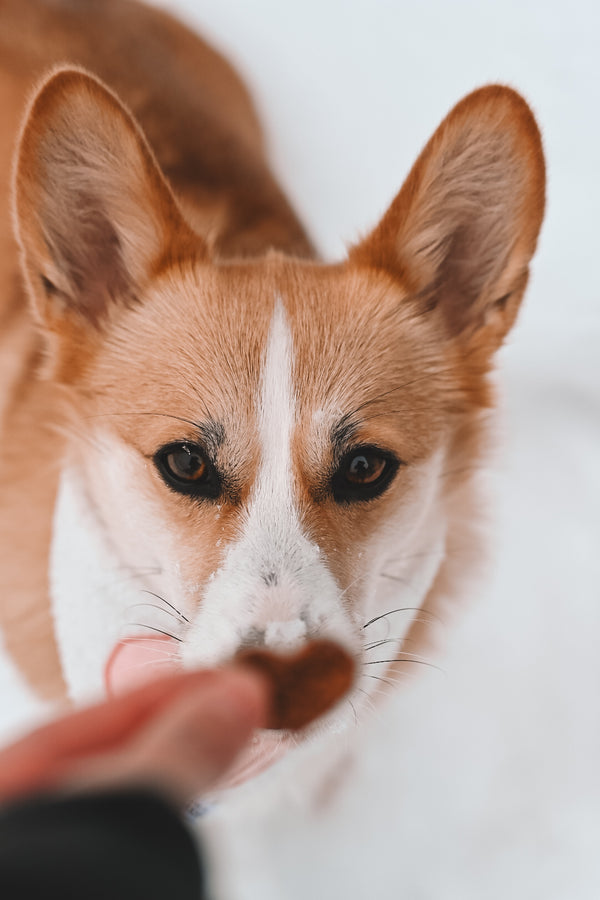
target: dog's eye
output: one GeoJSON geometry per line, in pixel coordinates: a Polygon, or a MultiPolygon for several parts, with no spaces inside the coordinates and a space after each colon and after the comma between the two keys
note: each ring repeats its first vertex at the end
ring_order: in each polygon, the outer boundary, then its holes
{"type": "Polygon", "coordinates": [[[361,446],[353,449],[344,456],[332,479],[332,488],[334,499],[340,503],[370,500],[381,494],[391,482],[399,467],[399,460],[391,453],[372,446],[361,446]]]}
{"type": "Polygon", "coordinates": [[[217,497],[220,491],[220,480],[217,472],[202,447],[193,443],[183,442],[170,444],[160,449],[154,458],[157,468],[168,486],[181,493],[192,494],[205,497],[217,497]]]}
{"type": "Polygon", "coordinates": [[[197,482],[203,478],[206,472],[207,466],[205,459],[198,450],[188,445],[182,445],[165,454],[164,459],[165,466],[173,477],[186,482],[197,482]]]}
{"type": "Polygon", "coordinates": [[[376,454],[364,452],[353,456],[347,464],[345,468],[345,476],[347,481],[357,485],[372,484],[380,477],[384,470],[386,465],[386,460],[376,454]]]}

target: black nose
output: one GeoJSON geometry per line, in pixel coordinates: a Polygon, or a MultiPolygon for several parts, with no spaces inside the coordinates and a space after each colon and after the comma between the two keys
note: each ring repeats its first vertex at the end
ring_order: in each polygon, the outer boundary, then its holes
{"type": "Polygon", "coordinates": [[[351,687],[354,679],[355,662],[348,652],[332,641],[318,640],[307,644],[294,655],[278,655],[266,650],[253,648],[242,650],[236,655],[236,661],[253,669],[265,677],[270,684],[272,691],[270,714],[267,728],[297,730],[306,726],[333,707],[351,687]]]}

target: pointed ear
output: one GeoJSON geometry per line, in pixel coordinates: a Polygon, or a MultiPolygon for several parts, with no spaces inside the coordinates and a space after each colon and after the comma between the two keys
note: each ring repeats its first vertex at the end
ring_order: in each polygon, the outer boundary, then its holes
{"type": "Polygon", "coordinates": [[[399,279],[423,311],[440,310],[449,335],[466,342],[474,337],[485,342],[490,353],[497,348],[514,321],[528,277],[528,266],[535,247],[544,212],[545,169],[540,134],[531,111],[523,99],[511,89],[492,85],[469,94],[449,113],[422,152],[397,197],[375,230],[349,254],[351,262],[383,269],[399,279]]]}
{"type": "Polygon", "coordinates": [[[21,247],[26,278],[37,314],[46,328],[57,335],[98,329],[119,305],[135,303],[149,278],[172,258],[201,250],[201,242],[185,221],[139,126],[113,93],[94,77],[79,69],[60,69],[50,76],[35,95],[27,114],[17,152],[14,193],[17,236],[21,247]]]}

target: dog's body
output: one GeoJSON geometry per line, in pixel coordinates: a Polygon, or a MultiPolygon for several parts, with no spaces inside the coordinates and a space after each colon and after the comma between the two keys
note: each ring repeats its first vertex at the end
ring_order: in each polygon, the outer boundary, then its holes
{"type": "Polygon", "coordinates": [[[488,377],[493,355],[516,317],[543,214],[544,170],[539,134],[527,105],[508,88],[487,87],[463,100],[436,131],[380,225],[336,266],[316,263],[309,240],[269,172],[254,111],[243,87],[224,61],[170,17],[130,2],[30,3],[4,2],[0,31],[2,142],[0,295],[1,349],[0,546],[3,580],[2,623],[9,649],[34,687],[49,698],[65,693],[50,606],[70,692],[75,697],[101,685],[104,664],[143,588],[166,598],[179,642],[176,655],[184,665],[219,664],[250,644],[291,651],[314,637],[330,637],[353,655],[359,675],[349,720],[386,672],[367,625],[394,607],[407,608],[383,655],[401,667],[416,660],[426,629],[420,611],[432,611],[478,555],[475,477],[486,440],[485,418],[492,401],[488,377]],[[101,78],[134,113],[154,154],[118,99],[82,71],[58,71],[33,101],[19,147],[15,181],[16,224],[33,316],[21,285],[8,211],[10,159],[25,97],[35,79],[59,60],[81,65],[101,78]],[[71,577],[84,558],[83,581],[71,577]]]}

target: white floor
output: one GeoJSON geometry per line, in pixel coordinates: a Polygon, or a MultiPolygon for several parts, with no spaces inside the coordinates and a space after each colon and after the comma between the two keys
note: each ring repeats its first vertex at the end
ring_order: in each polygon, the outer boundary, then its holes
{"type": "MultiPolygon", "coordinates": [[[[471,88],[494,79],[514,85],[527,95],[544,129],[549,166],[549,209],[524,314],[500,360],[505,393],[504,442],[495,465],[496,523],[492,538],[496,561],[483,588],[473,593],[460,616],[446,625],[440,672],[426,670],[348,740],[358,748],[351,774],[324,809],[309,811],[301,801],[301,767],[289,764],[267,785],[250,786],[206,823],[215,849],[220,900],[508,900],[598,900],[600,889],[600,270],[597,264],[600,142],[600,5],[588,2],[429,0],[418,4],[388,0],[253,0],[180,1],[174,4],[234,59],[254,91],[269,132],[275,168],[326,256],[332,258],[375,221],[392,198],[419,149],[450,106],[471,88]]],[[[5,731],[34,711],[7,663],[0,670],[0,724],[5,731]]]]}

